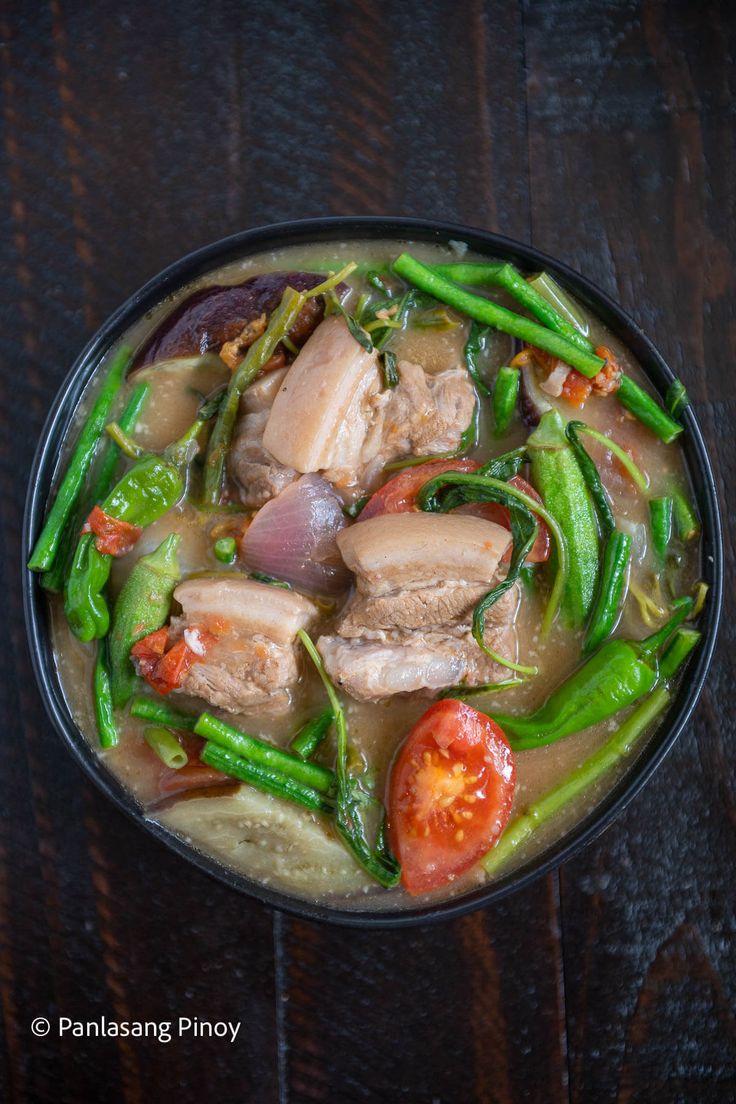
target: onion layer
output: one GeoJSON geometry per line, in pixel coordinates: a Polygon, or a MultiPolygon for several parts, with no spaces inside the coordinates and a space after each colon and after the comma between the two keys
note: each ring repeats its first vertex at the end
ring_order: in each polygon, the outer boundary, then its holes
{"type": "Polygon", "coordinates": [[[335,537],[347,524],[341,501],[330,485],[317,474],[306,474],[261,508],[248,528],[241,543],[241,556],[249,567],[287,582],[302,590],[315,594],[336,595],[350,586],[351,577],[341,558],[335,537]]]}

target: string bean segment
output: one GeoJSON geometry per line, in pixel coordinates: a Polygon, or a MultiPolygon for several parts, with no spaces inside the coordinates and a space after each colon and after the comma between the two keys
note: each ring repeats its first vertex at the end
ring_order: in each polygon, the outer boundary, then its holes
{"type": "Polygon", "coordinates": [[[582,351],[593,353],[593,347],[577,326],[563,317],[547,298],[510,263],[460,263],[433,266],[433,271],[453,282],[473,286],[492,285],[502,287],[546,327],[564,337],[582,351]]]}
{"type": "Polygon", "coordinates": [[[168,768],[178,770],[185,766],[188,761],[188,756],[175,736],[168,728],[157,725],[144,727],[143,735],[147,744],[168,768]]]}
{"type": "Polygon", "coordinates": [[[670,495],[652,498],[649,503],[650,513],[650,524],[653,547],[660,565],[664,563],[672,536],[673,506],[673,500],[670,495]]]}
{"type": "Polygon", "coordinates": [[[648,428],[658,436],[664,443],[668,444],[675,440],[683,431],[683,427],[678,423],[645,391],[628,376],[622,374],[619,387],[616,393],[618,400],[648,428]]]}
{"type": "Polygon", "coordinates": [[[161,701],[143,696],[138,696],[133,699],[130,708],[130,716],[146,720],[172,728],[193,731],[197,722],[197,717],[192,715],[186,715],[172,709],[161,701]]]}
{"type": "Polygon", "coordinates": [[[393,266],[396,273],[422,290],[479,322],[491,326],[551,353],[588,377],[594,377],[604,366],[605,361],[592,353],[580,348],[566,338],[523,316],[516,314],[490,300],[467,291],[404,252],[398,257],[393,266]]]}
{"type": "Polygon", "coordinates": [[[289,745],[292,752],[305,760],[311,759],[326,736],[334,720],[334,714],[332,709],[328,708],[316,717],[309,720],[294,737],[289,745]]]}
{"type": "Polygon", "coordinates": [[[258,765],[208,740],[200,756],[201,761],[211,767],[271,795],[291,801],[313,811],[331,813],[333,806],[331,800],[318,790],[299,782],[277,770],[258,765]]]}
{"type": "Polygon", "coordinates": [[[503,366],[499,368],[494,387],[492,401],[495,425],[495,433],[498,438],[506,434],[509,428],[516,408],[520,383],[520,369],[508,366],[503,366]]]}
{"type": "Polygon", "coordinates": [[[79,497],[115,398],[123,381],[131,359],[131,350],[124,346],[116,354],[108,374],[85,422],[41,533],[38,538],[28,564],[29,569],[37,572],[50,570],[55,561],[64,529],[79,497]]]}
{"type": "Polygon", "coordinates": [[[632,547],[632,541],[629,535],[613,529],[608,536],[605,547],[598,594],[583,645],[583,654],[590,654],[610,636],[615,627],[623,602],[632,547]]]}

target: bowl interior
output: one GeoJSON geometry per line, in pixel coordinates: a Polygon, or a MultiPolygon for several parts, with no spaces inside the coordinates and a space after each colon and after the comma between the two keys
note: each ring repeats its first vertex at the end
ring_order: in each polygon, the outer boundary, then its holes
{"type": "MultiPolygon", "coordinates": [[[[703,578],[711,587],[702,620],[703,639],[664,719],[637,759],[609,794],[567,834],[537,857],[492,884],[435,905],[397,912],[352,910],[313,904],[264,886],[195,851],[166,828],[146,817],[138,802],[109,771],[76,726],[65,700],[52,653],[47,604],[38,577],[23,569],[24,608],[34,670],[47,711],[65,744],[90,777],[116,804],[160,840],[201,869],[254,898],[299,916],[362,927],[397,927],[453,917],[506,896],[561,863],[602,831],[644,784],[683,730],[700,693],[714,649],[722,597],[722,542],[718,504],[712,471],[697,421],[690,407],[683,414],[686,431],[682,440],[703,525],[703,578]]],[[[512,262],[527,271],[548,270],[577,298],[588,307],[630,348],[658,393],[663,395],[674,377],[658,351],[620,307],[584,277],[534,249],[502,237],[463,226],[408,219],[374,218],[338,218],[288,223],[246,231],[206,247],[176,262],[135,293],[107,320],[80,355],[57,394],[43,430],[31,472],[23,529],[23,564],[43,521],[47,498],[54,481],[61,448],[80,399],[104,353],[135,320],[185,284],[215,268],[245,256],[290,245],[356,239],[438,242],[463,241],[474,251],[512,262]]]]}

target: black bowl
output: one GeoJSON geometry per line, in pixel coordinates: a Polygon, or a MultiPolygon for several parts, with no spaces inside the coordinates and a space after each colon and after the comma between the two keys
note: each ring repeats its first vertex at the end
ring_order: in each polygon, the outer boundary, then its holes
{"type": "MultiPolygon", "coordinates": [[[[97,786],[140,825],[205,872],[263,902],[302,917],[360,927],[400,927],[455,917],[500,899],[567,860],[602,831],[643,786],[675,742],[690,717],[703,686],[715,644],[722,600],[723,549],[718,503],[711,467],[694,413],[690,407],[683,414],[686,431],[683,443],[703,524],[703,576],[711,589],[701,623],[704,640],[693,656],[668,713],[635,762],[609,794],[574,829],[534,859],[499,880],[456,899],[397,912],[359,911],[313,904],[263,886],[198,853],[165,828],[146,818],[136,799],[106,769],[97,754],[77,728],[67,706],[55,668],[50,641],[47,604],[37,576],[23,571],[24,607],[34,669],[47,711],[65,744],[97,786]]],[[[383,239],[445,243],[461,239],[473,250],[510,261],[527,270],[547,270],[587,306],[632,350],[660,396],[675,378],[660,354],[640,329],[609,297],[574,271],[530,247],[499,236],[462,226],[416,219],[347,217],[293,222],[248,230],[203,248],[174,263],[140,289],[107,320],[77,359],[54,401],[33,464],[24,519],[23,563],[40,529],[63,442],[80,399],[101,358],[131,323],[185,284],[215,268],[249,254],[276,249],[290,244],[357,239],[383,239]]]]}

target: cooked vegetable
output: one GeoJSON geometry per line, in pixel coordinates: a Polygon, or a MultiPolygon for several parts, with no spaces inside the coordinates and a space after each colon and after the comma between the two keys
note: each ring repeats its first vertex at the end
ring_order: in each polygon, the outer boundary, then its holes
{"type": "Polygon", "coordinates": [[[31,571],[48,571],[54,564],[66,524],[81,493],[86,475],[91,465],[113,403],[123,381],[131,358],[130,348],[121,347],[116,354],[103,384],[85,421],[41,533],[37,539],[28,566],[31,571]]]}
{"type": "Polygon", "coordinates": [[[216,540],[213,547],[215,557],[218,561],[227,565],[233,564],[237,557],[237,543],[234,537],[221,537],[216,540]]]}
{"type": "Polygon", "coordinates": [[[684,541],[690,541],[698,537],[700,533],[700,522],[688,498],[681,490],[675,489],[671,494],[673,505],[673,515],[677,536],[684,541]]]}
{"type": "Polygon", "coordinates": [[[682,432],[684,428],[671,418],[648,393],[628,376],[624,375],[621,378],[617,396],[620,402],[629,410],[648,428],[666,444],[672,443],[682,432]]]}
{"type": "Polygon", "coordinates": [[[310,760],[326,736],[335,719],[332,708],[328,708],[316,717],[309,720],[298,732],[289,745],[292,752],[305,760],[310,760]]]}
{"type": "Polygon", "coordinates": [[[652,544],[660,566],[664,563],[672,536],[673,500],[670,495],[652,498],[649,503],[652,544]]]}
{"type": "Polygon", "coordinates": [[[433,266],[433,271],[451,281],[461,284],[476,286],[491,285],[502,287],[515,298],[547,328],[561,335],[581,350],[592,353],[593,347],[577,326],[564,318],[538,289],[534,281],[529,281],[510,263],[491,264],[455,263],[433,266]]]}
{"type": "MultiPolygon", "coordinates": [[[[81,496],[65,524],[61,541],[51,569],[42,576],[42,584],[45,589],[57,593],[62,591],[83,522],[94,504],[106,498],[115,482],[115,477],[120,455],[118,447],[112,440],[107,440],[91,492],[87,495],[81,496]]],[[[150,386],[147,382],[140,382],[134,389],[119,419],[119,425],[127,434],[133,431],[148,397],[150,386]]]]}
{"type": "Polygon", "coordinates": [[[595,376],[604,366],[603,360],[550,330],[489,300],[466,291],[437,273],[408,254],[402,253],[393,264],[394,271],[409,282],[479,322],[491,326],[547,351],[558,357],[588,377],[595,376]]]}
{"type": "Polygon", "coordinates": [[[601,531],[604,538],[609,538],[615,528],[615,521],[608,496],[600,478],[596,465],[579,440],[578,431],[585,428],[584,423],[573,421],[567,424],[565,432],[572,449],[596,510],[601,531]]]}
{"type": "Polygon", "coordinates": [[[501,727],[515,751],[544,746],[610,718],[623,709],[632,705],[653,689],[658,677],[656,655],[690,613],[693,606],[692,598],[681,598],[675,604],[675,612],[665,626],[643,641],[635,641],[616,639],[607,642],[552,694],[538,710],[528,716],[516,716],[485,709],[501,727]]]}
{"type": "Polygon", "coordinates": [[[180,713],[172,709],[163,702],[148,697],[138,696],[132,702],[130,708],[130,716],[150,721],[171,728],[193,731],[197,722],[197,717],[180,713]]]}
{"type": "Polygon", "coordinates": [[[341,560],[336,543],[336,536],[347,524],[341,501],[330,484],[318,474],[312,473],[303,476],[262,507],[249,525],[241,542],[241,556],[249,567],[290,583],[312,594],[337,595],[350,585],[350,577],[341,560]]]}
{"type": "Polygon", "coordinates": [[[472,320],[470,327],[467,341],[464,350],[465,364],[479,394],[486,396],[491,395],[491,389],[481,376],[478,361],[483,349],[488,328],[472,320]]]}
{"type": "Polygon", "coordinates": [[[300,782],[278,770],[260,765],[212,742],[207,742],[200,756],[203,763],[267,793],[296,803],[314,811],[328,813],[332,812],[332,802],[324,793],[300,782]]]}
{"type": "Polygon", "coordinates": [[[677,631],[663,654],[659,664],[659,678],[666,682],[672,680],[687,658],[699,643],[702,638],[702,634],[696,630],[683,626],[677,631]]]}
{"type": "Polygon", "coordinates": [[[384,386],[387,388],[395,388],[399,382],[399,377],[397,367],[397,359],[395,354],[391,350],[386,350],[382,353],[384,386]]]}
{"type": "MultiPolygon", "coordinates": [[[[204,404],[198,417],[183,436],[166,448],[162,456],[148,454],[123,434],[118,426],[112,426],[115,439],[136,453],[138,460],[121,478],[101,504],[101,510],[107,518],[144,528],[167,512],[184,494],[186,469],[197,450],[197,437],[215,409],[215,403],[209,402],[204,404]]],[[[103,592],[111,571],[111,555],[101,550],[94,532],[82,532],[65,587],[65,613],[72,632],[83,642],[106,635],[109,625],[109,612],[103,592]]]]}
{"type": "Polygon", "coordinates": [[[342,705],[312,641],[303,629],[298,634],[324,685],[334,717],[337,740],[336,766],[335,770],[337,785],[335,812],[335,824],[339,834],[357,861],[370,876],[387,889],[397,884],[401,875],[400,867],[387,848],[385,837],[385,817],[380,822],[373,848],[368,842],[361,812],[365,806],[375,802],[362,786],[359,776],[352,775],[348,769],[347,722],[342,705]]]}
{"type": "Polygon", "coordinates": [[[666,409],[673,418],[678,418],[684,409],[690,402],[688,394],[684,385],[679,379],[675,379],[670,385],[667,391],[665,399],[665,405],[666,409]]]}
{"type": "Polygon", "coordinates": [[[240,731],[206,712],[199,717],[194,730],[196,734],[246,760],[254,766],[280,771],[285,777],[309,787],[323,794],[331,793],[335,785],[335,776],[332,771],[294,755],[249,734],[240,731]]]}
{"type": "Polygon", "coordinates": [[[528,283],[539,295],[543,299],[551,305],[559,316],[583,337],[587,338],[588,328],[588,323],[586,318],[573,301],[549,273],[543,272],[529,278],[528,283]]]}
{"type": "Polygon", "coordinates": [[[103,640],[98,644],[94,675],[94,700],[98,734],[101,747],[108,748],[117,745],[119,738],[114,716],[108,655],[107,641],[103,640]]]}
{"type": "Polygon", "coordinates": [[[162,627],[168,618],[174,590],[181,577],[178,564],[177,551],[181,539],[178,533],[171,533],[152,553],[143,556],[138,560],[123,586],[114,604],[109,642],[113,705],[117,708],[123,707],[135,691],[138,680],[130,658],[131,649],[138,641],[162,627]]]}
{"type": "MultiPolygon", "coordinates": [[[[586,484],[565,433],[565,428],[559,413],[551,411],[543,416],[538,427],[530,436],[527,442],[531,463],[532,481],[541,495],[547,510],[555,520],[563,534],[568,556],[568,564],[560,606],[564,622],[571,628],[582,628],[588,618],[594,599],[599,572],[598,535],[595,516],[586,484]]],[[[553,565],[558,564],[559,543],[553,565]]]]}
{"type": "Polygon", "coordinates": [[[512,420],[516,408],[519,389],[520,373],[518,368],[503,366],[499,368],[494,387],[492,402],[494,416],[496,436],[502,436],[507,432],[512,420]]]}
{"type": "Polygon", "coordinates": [[[572,801],[576,796],[591,789],[600,779],[620,765],[633,750],[637,742],[663,712],[670,702],[670,692],[664,687],[657,687],[630,715],[611,738],[578,766],[566,779],[528,807],[524,813],[512,821],[496,845],[483,860],[483,866],[487,874],[496,874],[534,833],[572,801]]]}
{"type": "Polygon", "coordinates": [[[184,767],[188,761],[187,754],[176,737],[169,729],[162,726],[145,726],[143,733],[145,741],[151,749],[165,765],[171,769],[178,770],[184,767]]]}
{"type": "Polygon", "coordinates": [[[389,780],[389,837],[402,869],[402,883],[412,896],[438,888],[467,871],[501,834],[509,817],[515,789],[515,764],[507,739],[495,723],[463,702],[447,699],[433,704],[414,726],[399,749],[389,780]]]}
{"type": "Polygon", "coordinates": [[[255,379],[270,359],[279,343],[294,325],[306,301],[305,295],[287,286],[283,293],[280,305],[272,314],[267,329],[248,349],[244,358],[235,371],[228,386],[227,393],[210,436],[205,459],[204,483],[202,498],[207,505],[216,506],[221,500],[227,453],[231,443],[235,422],[242,393],[255,379]]]}
{"type": "Polygon", "coordinates": [[[607,434],[601,433],[583,422],[576,421],[569,424],[574,426],[575,435],[582,433],[586,434],[603,446],[614,455],[636,487],[643,493],[648,489],[648,481],[646,475],[641,471],[627,451],[623,448],[607,434]]]}
{"type": "Polygon", "coordinates": [[[583,654],[590,654],[605,640],[609,637],[614,629],[619,616],[623,601],[631,555],[632,542],[630,536],[614,528],[608,535],[605,546],[598,593],[583,645],[583,654]]]}

